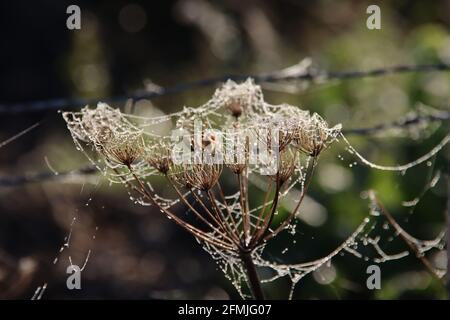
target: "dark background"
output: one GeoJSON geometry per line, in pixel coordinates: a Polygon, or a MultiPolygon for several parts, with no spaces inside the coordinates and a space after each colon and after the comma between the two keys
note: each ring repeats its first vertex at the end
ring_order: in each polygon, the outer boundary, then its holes
{"type": "MultiPolygon", "coordinates": [[[[101,98],[135,93],[151,81],[164,87],[225,74],[254,74],[273,71],[293,65],[305,57],[311,57],[315,65],[329,71],[364,70],[400,64],[450,63],[450,1],[400,1],[378,2],[382,11],[382,29],[370,31],[365,27],[367,2],[361,1],[222,1],[180,0],[176,1],[1,1],[0,7],[0,104],[4,111],[18,104],[57,98],[101,98]],[[66,9],[71,3],[81,7],[81,30],[68,30],[66,9]]],[[[188,234],[151,209],[133,205],[122,187],[111,187],[101,176],[92,175],[42,181],[23,185],[0,185],[0,298],[29,299],[38,286],[49,283],[44,298],[111,298],[115,299],[182,298],[238,298],[237,294],[209,257],[188,234]],[[69,291],[65,285],[69,254],[75,263],[82,264],[89,249],[93,251],[82,277],[82,291],[69,291]],[[57,254],[70,231],[73,218],[77,219],[72,228],[70,247],[57,254]]],[[[418,166],[404,174],[375,171],[363,166],[348,167],[354,160],[340,144],[328,151],[321,161],[309,195],[315,201],[299,224],[296,245],[292,246],[292,238],[280,236],[274,247],[291,247],[285,261],[305,261],[323,256],[344,240],[368,213],[367,202],[359,194],[371,187],[410,233],[420,238],[433,238],[444,228],[447,187],[444,178],[423,196],[413,214],[400,204],[420,194],[435,171],[448,172],[449,151],[448,147],[428,165],[418,166]]],[[[449,109],[450,74],[444,73],[396,75],[381,78],[340,81],[309,87],[292,94],[266,88],[266,99],[272,103],[288,102],[321,114],[330,124],[342,123],[345,128],[368,126],[391,121],[420,108],[420,103],[442,109],[449,109]]],[[[2,179],[53,169],[60,172],[78,168],[88,163],[82,154],[76,152],[69,134],[57,109],[74,109],[80,106],[61,103],[60,108],[16,113],[0,112],[0,142],[40,120],[42,125],[0,150],[0,175],[2,179]]],[[[310,299],[445,298],[445,287],[430,276],[413,256],[382,264],[382,290],[371,291],[366,288],[366,266],[372,263],[346,255],[334,259],[330,280],[322,285],[320,272],[301,281],[294,297],[310,299]]],[[[438,128],[385,137],[357,137],[350,139],[355,147],[373,161],[386,164],[406,163],[429,151],[448,131],[448,122],[438,128]]],[[[165,113],[204,103],[213,92],[212,86],[140,102],[140,114],[165,113]]],[[[285,298],[289,282],[283,280],[265,287],[270,298],[285,298]]],[[[429,258],[438,266],[445,260],[445,253],[433,252],[429,258]]],[[[386,250],[396,252],[402,244],[386,243],[386,250]]]]}

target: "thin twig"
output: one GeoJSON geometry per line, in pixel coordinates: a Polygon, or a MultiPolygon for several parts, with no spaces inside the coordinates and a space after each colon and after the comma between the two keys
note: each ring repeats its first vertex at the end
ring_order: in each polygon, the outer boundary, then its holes
{"type": "Polygon", "coordinates": [[[269,228],[276,211],[277,211],[278,207],[278,203],[280,195],[280,187],[281,187],[279,179],[279,170],[276,175],[276,183],[275,181],[276,186],[273,200],[272,201],[272,205],[271,209],[269,213],[264,219],[261,229],[257,230],[255,235],[250,246],[253,245],[257,246],[257,245],[261,244],[262,237],[264,236],[266,232],[269,228]]]}
{"type": "Polygon", "coordinates": [[[417,247],[405,234],[405,232],[401,226],[397,222],[393,216],[390,213],[381,203],[375,196],[373,192],[371,192],[371,196],[380,210],[382,214],[386,217],[390,224],[396,231],[396,232],[407,245],[410,249],[421,262],[433,277],[435,277],[438,281],[442,282],[441,278],[429,260],[421,253],[417,247]]]}
{"type": "Polygon", "coordinates": [[[148,200],[150,200],[153,205],[161,210],[170,219],[189,232],[198,239],[227,250],[233,249],[232,244],[223,241],[218,239],[214,239],[211,235],[193,226],[165,208],[159,205],[152,194],[148,191],[144,184],[139,177],[135,174],[130,165],[128,165],[128,168],[135,181],[136,181],[139,187],[145,195],[148,200]]]}
{"type": "Polygon", "coordinates": [[[191,189],[190,191],[197,203],[199,203],[204,210],[220,227],[222,231],[226,233],[228,231],[227,230],[222,221],[220,217],[221,216],[214,215],[213,212],[212,213],[210,209],[208,209],[204,201],[202,200],[200,196],[196,194],[196,190],[191,189]]]}
{"type": "MultiPolygon", "coordinates": [[[[195,214],[198,219],[199,219],[212,229],[212,230],[217,232],[219,234],[224,238],[232,242],[232,239],[228,237],[225,231],[223,232],[215,226],[210,223],[212,222],[209,221],[200,214],[188,201],[180,191],[170,177],[167,174],[167,179],[178,195],[180,200],[195,214]]],[[[220,224],[216,221],[218,220],[213,219],[217,224],[220,228],[220,224]]]]}
{"type": "Polygon", "coordinates": [[[24,185],[30,183],[42,182],[47,180],[58,181],[64,180],[68,178],[80,176],[86,176],[95,174],[98,172],[94,165],[87,165],[77,169],[68,171],[60,172],[56,175],[53,171],[46,171],[22,175],[12,176],[6,176],[0,177],[0,187],[15,187],[24,185]]]}
{"type": "Polygon", "coordinates": [[[0,148],[1,148],[8,144],[17,139],[23,135],[29,132],[41,124],[38,122],[34,124],[18,133],[4,141],[0,142],[0,148]]]}
{"type": "Polygon", "coordinates": [[[219,181],[217,181],[216,186],[219,191],[219,194],[222,200],[222,204],[223,204],[226,210],[227,214],[231,221],[231,225],[232,225],[235,232],[238,236],[239,238],[240,234],[238,226],[233,216],[233,214],[228,204],[223,190],[219,181]]]}
{"type": "Polygon", "coordinates": [[[285,73],[278,71],[266,74],[258,75],[225,75],[196,81],[184,84],[180,84],[166,88],[160,88],[155,91],[149,91],[139,92],[129,95],[123,95],[108,97],[100,97],[92,99],[70,98],[62,98],[14,104],[0,104],[0,114],[17,114],[31,112],[39,112],[49,110],[67,109],[96,104],[99,100],[108,103],[116,103],[126,101],[129,99],[135,100],[142,99],[150,99],[161,96],[188,91],[204,87],[218,84],[227,80],[242,81],[252,77],[258,83],[274,83],[282,81],[291,81],[298,80],[316,83],[322,83],[327,81],[386,76],[392,74],[399,74],[420,72],[421,73],[450,71],[450,65],[442,64],[412,65],[402,65],[383,68],[378,68],[366,71],[353,71],[333,72],[319,71],[311,69],[301,70],[295,73],[285,73]]]}
{"type": "Polygon", "coordinates": [[[286,219],[273,231],[264,237],[264,240],[267,241],[273,238],[274,237],[284,229],[292,220],[296,215],[305,196],[309,187],[314,171],[317,160],[318,159],[314,156],[309,164],[309,166],[306,175],[304,186],[297,204],[293,211],[290,214],[287,219],[286,219]]]}
{"type": "Polygon", "coordinates": [[[341,133],[348,135],[348,134],[359,135],[370,135],[382,133],[390,130],[397,129],[404,129],[421,124],[427,124],[435,122],[450,120],[450,111],[441,111],[434,114],[428,115],[416,115],[409,117],[404,118],[388,123],[381,124],[371,127],[357,128],[343,129],[341,133]]]}

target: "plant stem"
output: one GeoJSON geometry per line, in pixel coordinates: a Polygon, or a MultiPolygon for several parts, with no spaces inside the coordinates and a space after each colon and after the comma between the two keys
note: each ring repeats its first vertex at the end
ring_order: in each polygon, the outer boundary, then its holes
{"type": "Polygon", "coordinates": [[[253,296],[255,300],[265,300],[264,295],[258,275],[256,269],[256,267],[251,256],[251,252],[243,251],[241,251],[240,254],[244,267],[246,270],[248,279],[253,296]]]}

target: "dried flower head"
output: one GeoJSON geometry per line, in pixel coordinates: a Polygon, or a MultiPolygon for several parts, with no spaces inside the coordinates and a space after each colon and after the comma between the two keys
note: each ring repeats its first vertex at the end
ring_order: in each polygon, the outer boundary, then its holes
{"type": "MultiPolygon", "coordinates": [[[[260,117],[256,116],[254,121],[259,123],[255,126],[259,128],[263,127],[271,128],[272,132],[276,131],[278,135],[278,139],[279,151],[281,152],[291,145],[294,146],[307,155],[315,157],[333,141],[336,139],[341,129],[341,125],[330,128],[326,122],[316,113],[311,115],[309,111],[303,110],[287,104],[276,106],[276,112],[270,116],[266,116],[260,117]]],[[[272,137],[268,136],[266,141],[270,142],[272,137]]]]}
{"type": "Polygon", "coordinates": [[[289,150],[286,151],[281,153],[278,165],[278,171],[276,175],[270,176],[276,181],[277,179],[280,186],[281,186],[290,179],[293,175],[296,167],[297,159],[297,154],[296,152],[292,152],[289,150]]]}
{"type": "Polygon", "coordinates": [[[316,157],[332,142],[336,139],[341,129],[341,125],[329,128],[327,123],[317,114],[315,112],[311,117],[308,112],[308,116],[302,121],[292,130],[293,134],[293,140],[294,144],[299,150],[312,157],[316,157]]]}
{"type": "Polygon", "coordinates": [[[176,176],[177,181],[183,185],[188,189],[193,188],[204,191],[210,190],[218,181],[222,172],[222,165],[218,164],[193,164],[189,165],[184,165],[178,168],[176,176]]]}
{"type": "Polygon", "coordinates": [[[242,115],[251,113],[261,108],[264,104],[262,92],[260,86],[255,85],[253,79],[249,79],[244,82],[239,84],[233,81],[229,80],[218,89],[216,91],[213,97],[214,103],[224,107],[231,113],[233,117],[238,118],[242,115]]]}
{"type": "Polygon", "coordinates": [[[259,141],[268,149],[272,149],[274,145],[279,153],[283,152],[291,143],[295,135],[295,131],[292,125],[290,125],[290,121],[295,121],[295,119],[288,118],[282,117],[268,117],[264,119],[259,119],[257,123],[254,125],[254,129],[259,141]]]}
{"type": "Polygon", "coordinates": [[[103,145],[102,151],[108,160],[130,167],[135,161],[143,155],[144,146],[143,142],[142,137],[132,137],[134,138],[124,140],[115,138],[110,140],[103,145]]]}
{"type": "Polygon", "coordinates": [[[171,151],[169,147],[159,144],[152,148],[152,150],[148,151],[145,157],[145,159],[150,165],[161,173],[165,175],[168,173],[173,164],[171,155],[171,151]]]}

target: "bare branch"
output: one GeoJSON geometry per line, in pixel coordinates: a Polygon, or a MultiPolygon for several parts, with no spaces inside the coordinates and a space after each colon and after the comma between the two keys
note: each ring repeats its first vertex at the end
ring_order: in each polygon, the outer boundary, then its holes
{"type": "Polygon", "coordinates": [[[389,123],[385,123],[371,127],[357,128],[344,129],[341,131],[345,134],[364,135],[370,135],[382,133],[390,130],[397,129],[405,129],[422,124],[429,124],[433,122],[437,122],[441,121],[450,120],[450,111],[441,111],[434,114],[424,115],[416,115],[397,120],[393,122],[389,123]]]}
{"type": "Polygon", "coordinates": [[[58,175],[51,171],[45,171],[34,173],[22,175],[12,176],[6,176],[0,177],[0,187],[15,187],[23,185],[30,183],[48,181],[46,180],[59,181],[64,180],[70,178],[82,176],[92,175],[98,172],[94,166],[90,165],[86,165],[78,169],[63,172],[59,172],[58,175]]]}
{"type": "Polygon", "coordinates": [[[23,135],[29,132],[41,124],[38,122],[25,129],[11,137],[6,140],[2,142],[0,142],[0,148],[4,147],[6,145],[17,139],[23,135]]]}
{"type": "Polygon", "coordinates": [[[226,75],[195,81],[190,83],[180,84],[166,88],[158,88],[158,90],[146,91],[140,91],[130,95],[124,95],[109,97],[99,97],[94,99],[64,98],[36,101],[28,103],[8,104],[0,104],[0,114],[17,114],[31,112],[39,112],[50,110],[68,109],[95,104],[99,101],[110,103],[124,102],[129,99],[137,100],[140,99],[150,99],[161,96],[188,91],[217,84],[227,80],[242,81],[252,77],[256,83],[274,83],[299,80],[312,83],[322,83],[335,80],[344,80],[361,78],[378,77],[394,74],[415,73],[444,72],[450,71],[450,65],[439,63],[441,64],[411,65],[402,65],[383,68],[379,68],[366,71],[354,71],[332,72],[320,71],[310,68],[299,68],[294,72],[288,72],[276,71],[271,73],[256,75],[226,75]]]}
{"type": "Polygon", "coordinates": [[[406,243],[409,248],[415,255],[420,261],[431,275],[436,278],[440,282],[442,282],[442,276],[425,256],[423,252],[422,252],[414,241],[411,240],[415,238],[413,238],[401,227],[395,219],[390,213],[381,203],[376,197],[373,191],[370,191],[370,195],[371,199],[375,202],[380,211],[386,218],[390,224],[395,230],[402,240],[406,243]]]}

